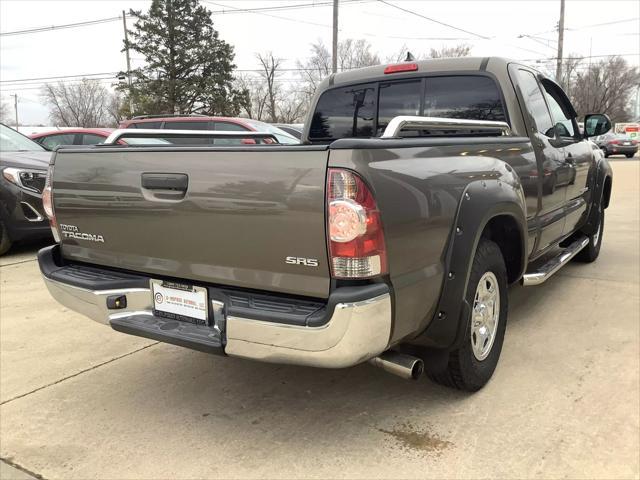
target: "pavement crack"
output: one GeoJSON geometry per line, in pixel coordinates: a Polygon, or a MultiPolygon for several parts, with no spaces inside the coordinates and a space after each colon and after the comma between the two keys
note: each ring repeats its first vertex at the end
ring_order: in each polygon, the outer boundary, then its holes
{"type": "Polygon", "coordinates": [[[16,396],[2,402],[0,402],[0,406],[4,405],[42,390],[83,374],[131,355],[151,347],[160,343],[161,342],[154,342],[144,346],[135,350],[110,359],[75,373],[62,378],[54,382],[41,386],[30,391],[16,396]]]}
{"type": "Polygon", "coordinates": [[[0,460],[8,465],[29,475],[37,479],[42,480],[47,480],[43,476],[28,469],[21,465],[17,463],[10,457],[0,457],[0,460]]]}
{"type": "Polygon", "coordinates": [[[31,259],[14,262],[10,263],[2,264],[1,263],[0,268],[2,267],[15,265],[24,263],[37,261],[37,258],[33,258],[35,259],[31,259]]]}

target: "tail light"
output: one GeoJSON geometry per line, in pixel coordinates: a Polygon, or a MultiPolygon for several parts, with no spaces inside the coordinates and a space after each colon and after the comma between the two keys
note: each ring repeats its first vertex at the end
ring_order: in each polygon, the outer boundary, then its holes
{"type": "Polygon", "coordinates": [[[48,169],[44,188],[42,194],[42,202],[44,211],[49,220],[52,233],[55,241],[60,243],[60,236],[54,210],[53,201],[52,180],[54,168],[54,165],[50,165],[48,169]]]}
{"type": "Polygon", "coordinates": [[[612,140],[607,143],[611,144],[617,144],[621,143],[617,140],[612,140]]]}
{"type": "Polygon", "coordinates": [[[340,169],[329,169],[327,184],[327,217],[328,241],[332,274],[333,278],[350,279],[370,278],[388,272],[386,250],[380,213],[372,193],[362,179],[352,171],[340,169]]]}

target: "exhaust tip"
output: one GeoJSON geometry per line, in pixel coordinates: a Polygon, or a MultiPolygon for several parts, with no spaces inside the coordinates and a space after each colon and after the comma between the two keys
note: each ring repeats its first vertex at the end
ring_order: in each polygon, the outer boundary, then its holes
{"type": "Polygon", "coordinates": [[[424,363],[422,359],[410,355],[392,351],[388,351],[370,360],[371,364],[388,372],[408,380],[416,380],[420,378],[424,372],[424,363]]]}
{"type": "Polygon", "coordinates": [[[423,375],[424,371],[424,363],[422,359],[416,359],[413,366],[411,370],[411,377],[413,380],[417,380],[423,375]]]}

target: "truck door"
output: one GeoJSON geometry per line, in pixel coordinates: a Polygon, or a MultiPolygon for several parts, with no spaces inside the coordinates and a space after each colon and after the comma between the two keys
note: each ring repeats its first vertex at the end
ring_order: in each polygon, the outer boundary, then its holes
{"type": "Polygon", "coordinates": [[[545,100],[543,92],[534,73],[526,68],[518,68],[517,72],[518,84],[524,103],[523,112],[537,160],[537,170],[530,173],[532,179],[537,178],[539,197],[539,207],[536,219],[538,232],[538,240],[533,255],[543,250],[561,238],[564,231],[567,191],[571,178],[570,167],[565,160],[565,153],[562,147],[558,147],[554,124],[545,100]]]}
{"type": "Polygon", "coordinates": [[[558,145],[562,145],[564,156],[564,163],[561,182],[566,182],[566,203],[564,236],[573,232],[586,214],[590,195],[588,187],[589,170],[593,162],[593,149],[587,140],[580,134],[574,110],[566,96],[559,86],[545,78],[542,83],[549,108],[553,119],[558,145]]]}

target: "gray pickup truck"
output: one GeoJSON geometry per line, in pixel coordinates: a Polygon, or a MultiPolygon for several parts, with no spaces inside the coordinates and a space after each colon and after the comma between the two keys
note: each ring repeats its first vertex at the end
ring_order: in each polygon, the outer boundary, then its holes
{"type": "Polygon", "coordinates": [[[62,304],[118,331],[207,352],[265,361],[330,368],[350,367],[366,361],[409,379],[425,373],[435,381],[464,390],[477,391],[491,378],[498,361],[506,331],[508,286],[518,281],[530,286],[543,282],[573,257],[590,263],[598,257],[613,174],[600,149],[587,138],[603,134],[611,127],[606,115],[587,115],[581,134],[574,109],[559,85],[523,64],[494,57],[433,60],[367,68],[329,76],[318,89],[299,145],[245,145],[240,142],[181,145],[180,136],[234,137],[251,135],[233,132],[163,132],[163,145],[115,145],[119,137],[159,135],[156,130],[116,130],[107,145],[58,150],[52,158],[43,198],[58,244],[39,251],[39,264],[49,292],[62,304]]]}

